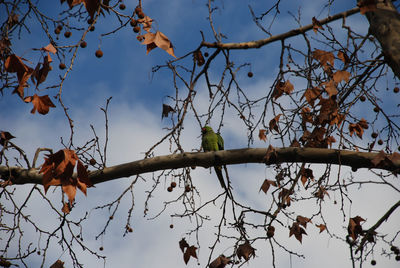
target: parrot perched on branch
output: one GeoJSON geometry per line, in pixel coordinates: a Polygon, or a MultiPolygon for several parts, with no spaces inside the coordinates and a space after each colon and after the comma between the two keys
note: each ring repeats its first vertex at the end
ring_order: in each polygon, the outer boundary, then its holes
{"type": "MultiPolygon", "coordinates": [[[[202,147],[205,152],[214,151],[224,150],[224,141],[222,137],[219,134],[214,132],[212,128],[208,126],[204,126],[202,129],[202,147]]],[[[222,173],[222,166],[214,166],[215,171],[222,188],[223,188],[229,193],[228,189],[226,186],[222,173]]]]}

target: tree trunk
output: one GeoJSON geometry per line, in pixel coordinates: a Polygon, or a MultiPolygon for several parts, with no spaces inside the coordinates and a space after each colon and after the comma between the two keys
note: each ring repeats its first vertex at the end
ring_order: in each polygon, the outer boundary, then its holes
{"type": "MultiPolygon", "coordinates": [[[[374,11],[366,12],[366,16],[369,22],[370,26],[369,31],[379,42],[382,48],[385,59],[387,63],[391,68],[394,74],[400,79],[400,15],[394,6],[392,1],[386,0],[377,0],[377,9],[374,11]]],[[[363,1],[358,0],[359,3],[363,1]]]]}

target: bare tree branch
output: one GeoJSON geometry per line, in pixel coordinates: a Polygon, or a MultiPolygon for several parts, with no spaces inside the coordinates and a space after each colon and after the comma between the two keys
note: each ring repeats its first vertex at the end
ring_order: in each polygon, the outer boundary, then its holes
{"type": "MultiPolygon", "coordinates": [[[[219,164],[230,165],[234,164],[255,163],[265,163],[265,157],[267,153],[267,149],[263,148],[248,148],[242,149],[219,151],[215,152],[174,154],[154,157],[122,164],[91,172],[89,176],[93,184],[104,182],[149,172],[153,172],[163,170],[199,166],[207,168],[219,164]]],[[[400,160],[393,161],[393,165],[380,166],[376,167],[371,161],[380,154],[376,153],[360,152],[353,151],[332,149],[306,148],[288,147],[290,148],[276,148],[276,154],[270,156],[266,165],[288,162],[313,163],[319,164],[326,163],[349,166],[356,168],[378,168],[393,171],[400,169],[400,160]]],[[[42,183],[42,176],[37,169],[23,169],[19,167],[10,167],[12,176],[11,181],[13,184],[42,183]]],[[[6,178],[11,173],[7,166],[0,166],[0,175],[6,178]]]]}

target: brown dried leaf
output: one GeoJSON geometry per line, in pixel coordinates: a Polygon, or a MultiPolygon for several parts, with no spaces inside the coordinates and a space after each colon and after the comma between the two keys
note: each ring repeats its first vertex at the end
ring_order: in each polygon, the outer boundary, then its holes
{"type": "Polygon", "coordinates": [[[321,23],[314,17],[312,19],[313,30],[316,34],[318,31],[318,29],[324,30],[324,28],[323,28],[321,23]]]}
{"type": "Polygon", "coordinates": [[[337,55],[337,57],[341,60],[346,64],[347,64],[351,61],[350,60],[346,53],[342,51],[339,51],[337,55]]]}
{"type": "Polygon", "coordinates": [[[314,104],[315,100],[321,97],[321,89],[317,87],[312,87],[314,88],[309,88],[305,91],[303,96],[302,97],[302,98],[305,97],[307,102],[312,106],[314,107],[314,104]]]}
{"type": "Polygon", "coordinates": [[[212,268],[224,268],[227,264],[231,263],[231,260],[223,255],[221,255],[218,257],[210,263],[209,267],[212,268]]]}
{"type": "Polygon", "coordinates": [[[13,92],[13,94],[17,93],[20,97],[22,100],[24,97],[24,88],[27,87],[27,82],[32,74],[34,70],[28,66],[23,63],[23,59],[19,57],[14,54],[8,56],[6,60],[4,65],[7,72],[13,73],[17,73],[17,77],[19,84],[15,89],[13,92]]]}
{"type": "Polygon", "coordinates": [[[68,202],[64,202],[63,205],[62,209],[61,211],[66,214],[69,214],[71,210],[70,207],[69,203],[68,202]]]}
{"type": "Polygon", "coordinates": [[[239,260],[241,260],[242,256],[247,262],[251,256],[255,257],[255,250],[247,241],[243,244],[239,245],[237,250],[236,253],[237,257],[238,255],[239,260]]]}
{"type": "Polygon", "coordinates": [[[267,139],[266,132],[268,130],[264,129],[260,129],[259,132],[258,136],[260,140],[264,141],[265,143],[267,139]]]}
{"type": "Polygon", "coordinates": [[[36,87],[41,83],[45,81],[47,77],[48,73],[51,69],[50,63],[49,56],[45,56],[44,59],[43,63],[38,63],[35,69],[32,74],[32,80],[34,83],[34,77],[36,80],[36,87]]]}
{"type": "Polygon", "coordinates": [[[312,223],[311,219],[310,219],[306,217],[304,217],[300,215],[299,214],[296,218],[296,221],[305,228],[307,227],[307,223],[312,223]]]}
{"type": "Polygon", "coordinates": [[[357,136],[361,139],[362,139],[362,134],[363,136],[364,129],[368,129],[368,122],[363,118],[357,123],[349,124],[350,137],[351,136],[355,133],[353,132],[355,132],[357,136]]]}
{"type": "Polygon", "coordinates": [[[202,54],[201,50],[196,50],[193,55],[193,58],[195,62],[196,62],[198,66],[200,66],[204,65],[205,61],[205,60],[202,54]]]}
{"type": "Polygon", "coordinates": [[[41,50],[42,50],[53,53],[54,54],[58,53],[57,52],[57,50],[51,43],[46,46],[41,48],[41,50]]]}
{"type": "Polygon", "coordinates": [[[308,107],[303,107],[301,111],[301,115],[303,122],[306,122],[313,123],[314,119],[313,121],[313,113],[312,113],[310,108],[308,107]]]}
{"type": "Polygon", "coordinates": [[[6,131],[1,131],[0,134],[0,145],[4,146],[5,142],[10,140],[14,138],[15,138],[12,134],[6,131]]]}
{"type": "Polygon", "coordinates": [[[357,216],[353,218],[350,218],[348,228],[348,233],[353,240],[356,240],[359,235],[362,234],[362,226],[359,224],[363,221],[365,221],[362,217],[358,216],[357,216]]]}
{"type": "Polygon", "coordinates": [[[174,54],[173,46],[169,39],[161,32],[158,31],[154,34],[149,32],[144,35],[144,39],[142,43],[147,45],[147,54],[153,49],[157,47],[158,47],[164,50],[169,54],[176,58],[174,54]]]}
{"type": "Polygon", "coordinates": [[[329,70],[332,67],[334,67],[334,57],[333,53],[317,49],[312,53],[312,58],[313,58],[319,61],[325,71],[329,70]]]}
{"type": "Polygon", "coordinates": [[[338,93],[338,91],[337,91],[335,82],[333,80],[329,80],[329,81],[321,83],[321,85],[325,87],[325,91],[328,93],[329,97],[336,96],[338,93]]]}
{"type": "Polygon", "coordinates": [[[25,98],[24,99],[25,102],[32,102],[33,106],[34,106],[32,110],[31,109],[31,113],[35,113],[37,109],[37,111],[41,114],[44,115],[48,113],[51,106],[52,107],[56,107],[48,96],[49,95],[39,96],[36,94],[32,95],[34,96],[29,96],[25,98]]]}
{"type": "Polygon", "coordinates": [[[301,181],[304,187],[308,179],[313,180],[314,180],[313,171],[311,169],[307,168],[303,168],[303,170],[302,168],[300,172],[301,174],[301,181]]]}
{"type": "Polygon", "coordinates": [[[279,97],[283,95],[283,93],[290,94],[294,89],[294,87],[288,79],[287,81],[283,82],[284,81],[279,81],[276,85],[274,90],[272,96],[275,100],[279,98],[279,97]]]}
{"type": "Polygon", "coordinates": [[[268,146],[266,154],[264,158],[265,163],[269,164],[270,159],[272,160],[276,159],[277,155],[275,148],[271,145],[269,145],[269,148],[268,146]]]}
{"type": "Polygon", "coordinates": [[[324,231],[325,229],[326,231],[326,225],[322,224],[317,225],[315,226],[318,227],[320,229],[320,233],[324,231]]]}
{"type": "Polygon", "coordinates": [[[197,247],[193,246],[191,246],[187,248],[183,256],[185,264],[187,264],[190,259],[190,257],[196,258],[197,260],[197,256],[196,251],[197,247]]]}
{"type": "Polygon", "coordinates": [[[260,186],[260,191],[261,189],[264,193],[268,193],[267,192],[269,189],[271,185],[275,187],[277,187],[277,185],[276,181],[272,181],[272,180],[265,179],[261,187],[260,186]]]}
{"type": "Polygon", "coordinates": [[[283,189],[279,192],[278,197],[281,201],[281,203],[285,205],[290,206],[291,202],[291,200],[290,195],[293,194],[293,191],[288,190],[290,189],[282,188],[283,189]]]}
{"type": "Polygon", "coordinates": [[[270,131],[274,130],[279,133],[279,128],[277,122],[278,124],[279,119],[282,114],[280,114],[276,115],[271,121],[270,119],[269,125],[270,131]]]}
{"type": "Polygon", "coordinates": [[[183,252],[186,250],[184,249],[189,247],[189,245],[186,241],[185,238],[182,238],[179,242],[179,246],[182,252],[183,252]]]}
{"type": "Polygon", "coordinates": [[[329,194],[324,187],[320,186],[318,190],[314,195],[318,198],[321,198],[319,199],[324,200],[324,196],[327,195],[329,197],[330,197],[329,194]]]}
{"type": "Polygon", "coordinates": [[[336,142],[336,139],[332,136],[328,136],[325,141],[326,141],[326,143],[329,147],[333,146],[331,145],[336,142]]]}
{"type": "Polygon", "coordinates": [[[171,106],[164,104],[163,103],[162,114],[162,120],[164,117],[168,117],[168,116],[170,112],[174,113],[175,111],[171,106]]]}
{"type": "Polygon", "coordinates": [[[49,267],[51,268],[64,268],[64,262],[60,261],[62,260],[58,260],[49,267]]]}
{"type": "Polygon", "coordinates": [[[333,74],[333,80],[335,83],[339,83],[344,80],[344,81],[348,82],[350,78],[350,73],[346,71],[342,70],[344,71],[338,71],[333,74]]]}
{"type": "Polygon", "coordinates": [[[307,234],[304,229],[300,226],[298,222],[294,222],[291,228],[290,229],[289,236],[290,238],[293,234],[297,240],[301,243],[302,243],[302,236],[303,234],[307,235],[307,234]]]}
{"type": "Polygon", "coordinates": [[[80,161],[77,156],[74,150],[64,149],[52,154],[48,155],[39,173],[43,173],[43,185],[45,189],[45,194],[51,185],[62,185],[62,190],[67,196],[71,205],[73,201],[76,194],[76,189],[77,187],[86,194],[86,187],[94,186],[90,182],[88,176],[87,170],[80,161]],[[72,177],[74,168],[77,161],[78,161],[78,176],[76,179],[72,177]]]}

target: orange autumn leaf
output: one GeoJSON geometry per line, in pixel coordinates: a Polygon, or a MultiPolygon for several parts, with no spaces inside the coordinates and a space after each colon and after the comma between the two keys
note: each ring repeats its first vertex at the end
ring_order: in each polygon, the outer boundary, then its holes
{"type": "Polygon", "coordinates": [[[322,86],[324,86],[326,92],[328,93],[329,97],[336,96],[338,93],[335,82],[333,80],[329,80],[329,81],[321,83],[322,86]]]}
{"type": "Polygon", "coordinates": [[[79,188],[86,196],[86,188],[93,186],[89,180],[88,173],[86,169],[78,158],[74,150],[64,149],[52,154],[46,156],[45,161],[39,173],[43,173],[43,185],[46,193],[50,186],[56,186],[61,185],[63,191],[67,196],[71,205],[76,195],[76,188],[79,188]],[[78,162],[78,175],[75,179],[73,176],[73,171],[77,162],[78,162]]]}
{"type": "Polygon", "coordinates": [[[312,87],[314,88],[308,88],[304,93],[304,94],[301,98],[305,97],[307,102],[308,103],[312,106],[314,106],[314,103],[316,99],[320,98],[321,94],[321,89],[317,87],[312,87]]]}
{"type": "Polygon", "coordinates": [[[149,32],[144,35],[143,34],[144,39],[142,43],[146,45],[147,47],[147,54],[152,50],[157,47],[158,47],[164,50],[169,54],[176,58],[174,54],[173,46],[169,39],[162,33],[162,32],[158,31],[155,34],[150,32],[149,32]]]}
{"type": "Polygon", "coordinates": [[[68,202],[64,202],[61,211],[66,214],[69,214],[71,210],[70,207],[69,203],[68,202]]]}
{"type": "Polygon", "coordinates": [[[32,110],[31,109],[31,113],[35,113],[37,110],[40,114],[44,115],[48,113],[51,106],[52,108],[56,107],[48,96],[49,95],[39,96],[36,94],[32,95],[34,96],[29,96],[25,98],[24,99],[25,102],[32,102],[33,106],[34,106],[32,110]]]}
{"type": "Polygon", "coordinates": [[[312,19],[313,30],[316,34],[318,31],[318,29],[324,30],[324,28],[323,28],[321,23],[314,17],[312,19]]]}
{"type": "Polygon", "coordinates": [[[14,54],[13,54],[9,56],[8,56],[6,60],[4,65],[7,72],[13,73],[17,73],[18,85],[13,92],[13,94],[17,93],[20,97],[22,100],[24,97],[24,88],[27,87],[27,82],[34,71],[33,69],[23,63],[23,58],[18,57],[14,54]]]}
{"type": "Polygon", "coordinates": [[[265,142],[266,142],[267,139],[266,134],[266,129],[260,129],[259,132],[259,136],[258,134],[259,139],[265,142]]]}
{"type": "Polygon", "coordinates": [[[312,113],[310,108],[308,107],[303,107],[301,111],[301,115],[303,122],[306,122],[313,123],[313,113],[312,113]]]}
{"type": "Polygon", "coordinates": [[[364,129],[368,129],[368,122],[363,118],[357,123],[349,124],[350,137],[351,136],[352,136],[355,132],[357,136],[362,139],[363,134],[364,130],[364,129]]]}
{"type": "Polygon", "coordinates": [[[342,51],[340,51],[337,53],[337,57],[346,64],[347,64],[351,61],[350,60],[346,53],[342,51]]]}
{"type": "Polygon", "coordinates": [[[50,54],[51,53],[56,54],[57,52],[57,50],[51,43],[49,44],[45,47],[41,47],[43,48],[39,49],[47,52],[48,61],[49,63],[53,61],[52,60],[50,54]]]}
{"type": "Polygon", "coordinates": [[[339,71],[341,70],[338,71],[333,74],[333,81],[336,83],[341,83],[339,82],[344,81],[348,82],[350,78],[350,73],[346,71],[339,71]]]}
{"type": "Polygon", "coordinates": [[[322,224],[317,225],[315,226],[318,227],[320,229],[320,233],[324,231],[325,229],[326,231],[326,225],[322,224]]]}
{"type": "Polygon", "coordinates": [[[334,67],[334,57],[333,53],[317,49],[316,50],[312,52],[312,58],[318,60],[325,70],[329,69],[330,67],[334,67]]]}

